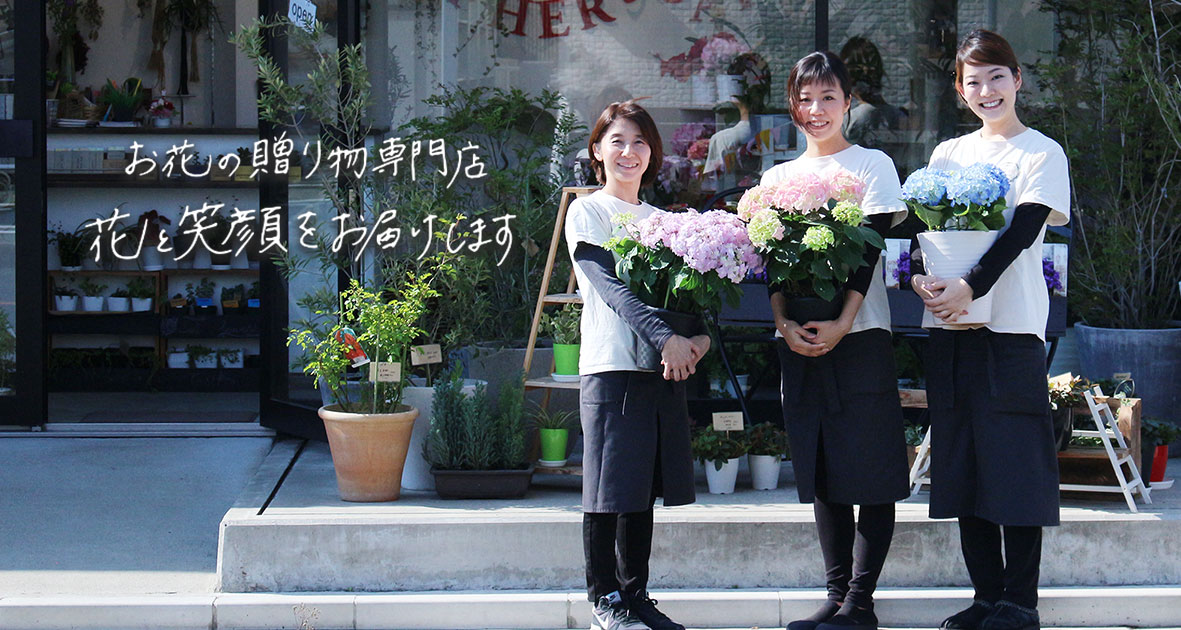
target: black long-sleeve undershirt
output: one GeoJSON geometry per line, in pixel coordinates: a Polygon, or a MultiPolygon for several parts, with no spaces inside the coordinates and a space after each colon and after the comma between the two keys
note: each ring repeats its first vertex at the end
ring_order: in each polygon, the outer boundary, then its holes
{"type": "MultiPolygon", "coordinates": [[[[865,264],[854,271],[845,285],[845,289],[856,291],[865,296],[871,283],[882,250],[866,242],[863,259],[865,264]]],[[[875,232],[884,237],[886,231],[891,227],[892,219],[892,214],[887,213],[868,216],[869,225],[875,232]]]]}
{"type": "Polygon", "coordinates": [[[653,312],[653,308],[645,304],[619,280],[614,271],[614,259],[611,253],[601,247],[580,241],[576,246],[573,258],[604,302],[632,328],[638,336],[657,350],[661,350],[674,331],[653,312]]]}
{"type": "MultiPolygon", "coordinates": [[[[1022,251],[1033,245],[1051,211],[1050,207],[1037,203],[1023,203],[1016,207],[1008,228],[997,239],[980,260],[963,278],[973,290],[973,299],[978,298],[988,293],[1002,274],[1016,259],[1022,251]]],[[[916,275],[926,273],[916,238],[911,241],[911,274],[916,275]]]]}

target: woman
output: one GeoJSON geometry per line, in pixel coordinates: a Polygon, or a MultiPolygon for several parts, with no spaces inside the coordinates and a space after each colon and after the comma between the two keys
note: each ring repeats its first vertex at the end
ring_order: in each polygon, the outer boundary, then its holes
{"type": "Polygon", "coordinates": [[[943,628],[999,630],[1038,628],[1037,589],[1043,527],[1059,523],[1058,467],[1047,393],[1044,340],[1050,302],[1042,274],[1041,251],[1046,225],[1064,225],[1069,219],[1069,179],[1067,159],[1059,144],[1020,122],[1015,107],[1023,76],[1008,41],[995,33],[976,29],[961,42],[956,55],[956,89],[966,105],[982,121],[981,129],[937,145],[929,165],[951,171],[979,162],[992,163],[1010,177],[1004,231],[970,272],[961,278],[937,278],[920,272],[910,281],[925,303],[923,326],[930,328],[927,376],[932,450],[930,516],[959,519],[961,549],[975,591],[973,605],[943,621],[943,628]],[[973,300],[992,292],[992,317],[987,324],[957,325],[956,320],[973,300]]]}
{"type": "MultiPolygon", "coordinates": [[[[812,616],[789,623],[789,630],[877,627],[872,596],[891,542],[894,525],[894,502],[908,497],[904,431],[892,352],[889,311],[878,248],[866,245],[864,263],[845,285],[844,301],[839,317],[830,321],[795,322],[787,316],[788,297],[777,287],[772,287],[771,303],[776,325],[781,366],[784,421],[789,435],[800,501],[813,504],[826,573],[828,600],[812,616]],[[854,522],[853,507],[860,504],[859,518],[854,522]]],[[[862,209],[873,229],[881,233],[906,216],[894,163],[883,152],[850,144],[840,131],[851,102],[849,74],[840,58],[828,51],[812,53],[798,61],[788,77],[787,90],[791,116],[808,141],[803,156],[768,170],[761,179],[764,186],[801,172],[824,174],[846,169],[867,183],[862,209]]]]}
{"type": "Polygon", "coordinates": [[[611,104],[601,114],[589,137],[591,165],[604,188],[572,202],[565,225],[565,234],[584,303],[581,324],[580,407],[584,441],[583,484],[584,538],[589,599],[594,603],[592,628],[607,630],[638,628],[684,630],[657,609],[647,592],[655,497],[663,496],[665,506],[688,504],[695,500],[687,407],[684,383],[710,345],[706,334],[688,338],[675,334],[615,276],[615,257],[601,246],[619,229],[611,218],[627,212],[641,219],[656,209],[639,200],[639,188],[654,181],[662,162],[661,140],[654,121],[644,109],[632,101],[611,104]],[[664,374],[637,369],[636,350],[644,342],[661,351],[664,374]]]}

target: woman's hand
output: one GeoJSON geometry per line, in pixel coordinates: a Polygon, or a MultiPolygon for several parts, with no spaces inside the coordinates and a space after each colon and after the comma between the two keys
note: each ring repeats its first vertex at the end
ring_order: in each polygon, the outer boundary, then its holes
{"type": "Polygon", "coordinates": [[[711,346],[711,337],[706,334],[701,334],[690,338],[694,358],[693,361],[694,370],[697,362],[707,354],[711,346]]]}
{"type": "Polygon", "coordinates": [[[696,357],[694,355],[695,346],[691,340],[685,337],[673,334],[666,342],[661,352],[664,368],[663,377],[667,380],[682,381],[695,372],[696,357]]]}
{"type": "Polygon", "coordinates": [[[848,334],[852,326],[852,320],[841,319],[826,321],[809,321],[801,327],[807,331],[813,331],[813,343],[824,346],[826,352],[836,347],[839,342],[848,334]]]}
{"type": "Polygon", "coordinates": [[[784,318],[777,321],[777,327],[791,350],[805,357],[815,357],[823,355],[829,351],[829,347],[822,343],[817,341],[817,334],[810,331],[791,320],[784,318]]]}
{"type": "Polygon", "coordinates": [[[933,283],[940,280],[937,276],[929,275],[917,274],[912,276],[910,281],[913,289],[924,301],[928,299],[933,298],[939,295],[939,291],[934,291],[932,288],[933,283]]]}
{"type": "Polygon", "coordinates": [[[924,299],[925,307],[935,316],[948,323],[954,323],[960,315],[966,314],[974,295],[973,290],[969,284],[961,278],[951,280],[937,279],[929,285],[929,290],[935,293],[934,297],[924,299]]]}

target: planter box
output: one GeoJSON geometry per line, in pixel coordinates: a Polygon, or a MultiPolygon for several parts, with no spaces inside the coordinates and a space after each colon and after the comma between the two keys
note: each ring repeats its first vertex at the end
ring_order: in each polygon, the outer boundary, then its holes
{"type": "Polygon", "coordinates": [[[492,470],[484,471],[462,470],[439,470],[433,467],[430,471],[435,480],[436,491],[441,498],[448,499],[518,499],[526,496],[535,466],[531,465],[525,470],[492,470]]]}

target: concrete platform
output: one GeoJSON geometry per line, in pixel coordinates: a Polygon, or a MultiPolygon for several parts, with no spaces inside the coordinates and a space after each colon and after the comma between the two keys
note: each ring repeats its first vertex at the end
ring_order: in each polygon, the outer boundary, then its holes
{"type": "MultiPolygon", "coordinates": [[[[540,477],[527,498],[519,501],[444,501],[429,493],[405,492],[399,501],[380,504],[351,504],[338,500],[328,447],[311,443],[296,460],[270,502],[263,505],[293,454],[274,450],[238,504],[222,519],[218,555],[219,590],[227,592],[533,590],[578,592],[584,585],[578,480],[540,477]]],[[[823,583],[811,507],[798,503],[788,466],[780,491],[754,491],[742,477],[736,495],[707,495],[701,479],[698,504],[657,510],[652,590],[818,589],[823,583]]],[[[1061,527],[1047,529],[1041,581],[1043,587],[1181,585],[1181,500],[1176,489],[1154,494],[1154,504],[1130,514],[1120,495],[1092,501],[1064,501],[1061,527]]],[[[958,532],[954,522],[930,520],[924,494],[899,504],[895,540],[880,583],[885,588],[963,587],[969,584],[958,550],[958,532]]],[[[1108,615],[1090,620],[1095,625],[1121,625],[1123,617],[1108,615]]],[[[1153,623],[1181,624],[1181,602],[1176,602],[1171,622],[1157,618],[1153,623]]]]}

